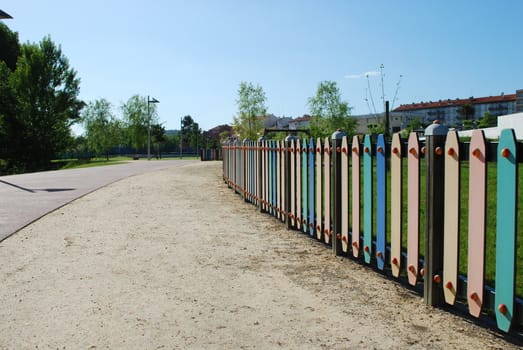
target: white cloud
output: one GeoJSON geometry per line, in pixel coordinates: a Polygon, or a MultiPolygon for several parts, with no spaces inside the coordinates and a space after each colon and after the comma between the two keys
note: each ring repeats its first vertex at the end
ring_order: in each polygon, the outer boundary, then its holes
{"type": "Polygon", "coordinates": [[[377,71],[370,71],[360,74],[355,74],[345,75],[344,77],[348,79],[357,79],[364,78],[368,77],[377,76],[381,73],[377,71]]]}
{"type": "Polygon", "coordinates": [[[368,71],[370,72],[366,72],[364,75],[365,77],[370,76],[379,76],[380,74],[380,72],[376,71],[368,71]]]}

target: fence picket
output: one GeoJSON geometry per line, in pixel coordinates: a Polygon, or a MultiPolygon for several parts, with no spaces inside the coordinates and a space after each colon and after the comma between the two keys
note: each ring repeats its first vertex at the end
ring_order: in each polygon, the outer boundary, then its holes
{"type": "Polygon", "coordinates": [[[467,296],[469,313],[476,317],[480,316],[483,303],[485,252],[486,205],[486,151],[484,133],[480,130],[474,130],[470,144],[469,197],[468,236],[468,247],[467,296]]]}
{"type": "Polygon", "coordinates": [[[281,221],[284,222],[286,221],[286,216],[288,215],[287,211],[286,196],[285,197],[286,189],[286,175],[287,177],[286,170],[286,152],[285,141],[281,140],[280,143],[280,158],[281,190],[280,202],[281,214],[281,221]]]}
{"type": "Polygon", "coordinates": [[[514,313],[515,261],[515,246],[517,222],[517,166],[516,141],[513,129],[503,129],[500,135],[498,150],[498,162],[497,203],[496,236],[496,280],[495,309],[498,328],[506,332],[509,331],[514,313]]]}
{"type": "Polygon", "coordinates": [[[364,199],[364,218],[363,241],[364,260],[368,265],[371,261],[372,249],[373,216],[373,180],[372,157],[372,153],[370,135],[366,135],[364,139],[363,167],[364,199]]]}
{"type": "Polygon", "coordinates": [[[351,228],[352,236],[351,242],[352,248],[352,253],[355,258],[358,258],[359,254],[360,240],[360,148],[358,136],[354,136],[352,142],[352,210],[352,230],[351,228]]]}
{"type": "Polygon", "coordinates": [[[330,179],[330,154],[331,150],[328,136],[325,140],[324,151],[324,214],[324,240],[326,244],[330,244],[331,228],[331,220],[330,216],[331,208],[331,203],[330,198],[331,194],[330,179]]]}
{"type": "Polygon", "coordinates": [[[402,263],[401,255],[402,243],[402,204],[403,206],[402,185],[402,155],[401,140],[399,134],[394,134],[392,140],[391,163],[391,267],[393,276],[398,278],[400,274],[402,263]]]}
{"type": "Polygon", "coordinates": [[[386,221],[387,217],[386,212],[387,197],[386,186],[387,179],[386,162],[386,146],[384,134],[378,135],[376,153],[376,185],[377,199],[376,203],[377,211],[376,218],[377,222],[376,243],[376,258],[378,269],[383,270],[385,266],[386,256],[386,221]]]}
{"type": "Polygon", "coordinates": [[[304,138],[302,141],[302,167],[301,171],[302,175],[302,216],[301,214],[302,220],[302,231],[306,234],[308,227],[308,219],[307,221],[308,215],[308,163],[307,165],[308,157],[307,142],[304,138]]]}
{"type": "Polygon", "coordinates": [[[420,175],[419,144],[417,133],[411,131],[408,141],[408,154],[407,158],[408,164],[408,211],[407,266],[408,280],[411,285],[416,285],[418,276],[419,254],[419,207],[420,175]]]}
{"type": "Polygon", "coordinates": [[[315,223],[314,217],[315,209],[315,186],[314,188],[315,180],[315,165],[314,161],[316,152],[315,153],[315,148],[314,141],[311,137],[309,140],[308,156],[309,158],[308,162],[309,182],[308,188],[309,198],[309,213],[308,218],[309,234],[314,237],[315,223]]]}
{"type": "Polygon", "coordinates": [[[320,138],[318,138],[316,144],[316,166],[315,170],[316,180],[316,195],[315,193],[316,201],[316,222],[315,220],[316,228],[316,238],[321,241],[322,235],[323,230],[322,223],[322,203],[323,197],[322,174],[323,154],[323,150],[322,143],[320,138]]]}
{"type": "Polygon", "coordinates": [[[459,239],[460,197],[460,168],[459,159],[460,155],[458,135],[456,131],[450,131],[447,135],[445,147],[445,173],[444,186],[445,192],[444,196],[445,200],[444,215],[444,248],[443,271],[443,291],[446,304],[454,305],[457,292],[459,239]]]}
{"type": "Polygon", "coordinates": [[[290,152],[290,187],[291,185],[290,192],[291,193],[290,200],[290,211],[291,227],[296,227],[296,176],[295,147],[295,139],[291,140],[289,152],[290,152]]]}
{"type": "Polygon", "coordinates": [[[348,251],[349,233],[349,175],[348,177],[349,169],[349,164],[348,147],[347,136],[343,136],[341,146],[341,193],[341,199],[342,197],[341,206],[341,213],[342,217],[341,226],[341,236],[342,250],[345,254],[348,251]]]}

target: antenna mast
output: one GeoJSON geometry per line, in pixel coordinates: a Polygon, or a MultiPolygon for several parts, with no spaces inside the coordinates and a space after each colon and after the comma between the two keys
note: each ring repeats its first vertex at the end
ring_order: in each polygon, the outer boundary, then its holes
{"type": "Polygon", "coordinates": [[[384,66],[382,63],[379,68],[380,68],[381,87],[382,93],[381,97],[382,101],[382,105],[385,110],[385,101],[384,84],[384,76],[383,72],[384,66]]]}
{"type": "Polygon", "coordinates": [[[391,105],[390,109],[392,110],[394,109],[394,105],[397,98],[398,90],[399,92],[401,80],[403,76],[401,75],[400,74],[398,81],[396,85],[396,89],[394,95],[391,105]]]}

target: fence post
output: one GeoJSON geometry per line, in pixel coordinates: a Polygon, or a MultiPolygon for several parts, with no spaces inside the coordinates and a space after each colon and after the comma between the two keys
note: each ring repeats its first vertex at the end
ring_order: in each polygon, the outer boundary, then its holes
{"type": "Polygon", "coordinates": [[[293,152],[292,154],[289,150],[292,141],[296,141],[297,137],[294,135],[288,135],[285,139],[285,182],[286,180],[285,187],[285,208],[282,209],[286,212],[285,221],[287,229],[291,229],[292,227],[290,215],[291,211],[291,196],[295,195],[295,193],[291,193],[291,157],[295,156],[293,152]]]}
{"type": "Polygon", "coordinates": [[[338,129],[331,136],[333,153],[333,165],[334,187],[333,226],[334,230],[334,234],[332,238],[332,249],[335,256],[342,255],[341,231],[342,219],[342,214],[348,215],[348,213],[342,213],[341,206],[342,199],[341,170],[341,143],[344,136],[346,136],[345,132],[338,129]]]}
{"type": "Polygon", "coordinates": [[[443,265],[443,240],[444,218],[444,152],[446,136],[448,132],[447,127],[440,125],[437,120],[425,130],[426,144],[425,152],[426,162],[426,209],[425,232],[424,281],[424,300],[426,305],[433,306],[441,305],[443,301],[443,291],[438,279],[433,277],[437,275],[441,276],[443,265]]]}

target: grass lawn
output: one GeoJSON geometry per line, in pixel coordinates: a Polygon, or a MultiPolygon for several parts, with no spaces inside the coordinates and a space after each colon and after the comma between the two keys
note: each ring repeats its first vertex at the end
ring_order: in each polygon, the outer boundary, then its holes
{"type": "Polygon", "coordinates": [[[104,166],[118,164],[123,164],[134,160],[130,157],[110,157],[108,161],[105,157],[102,158],[80,159],[73,159],[55,160],[51,162],[56,165],[58,169],[69,169],[82,168],[104,166]]]}

